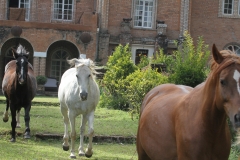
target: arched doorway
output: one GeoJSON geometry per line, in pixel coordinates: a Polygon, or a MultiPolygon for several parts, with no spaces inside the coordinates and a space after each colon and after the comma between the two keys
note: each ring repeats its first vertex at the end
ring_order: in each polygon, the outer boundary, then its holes
{"type": "Polygon", "coordinates": [[[70,67],[66,60],[68,57],[68,59],[77,58],[79,57],[79,52],[76,46],[70,42],[66,41],[57,41],[50,46],[47,52],[47,57],[46,76],[49,77],[54,78],[58,81],[60,82],[62,74],[70,67]]]}

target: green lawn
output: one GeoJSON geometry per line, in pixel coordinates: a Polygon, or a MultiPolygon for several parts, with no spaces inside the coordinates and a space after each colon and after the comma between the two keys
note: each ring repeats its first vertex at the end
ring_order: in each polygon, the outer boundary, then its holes
{"type": "MultiPolygon", "coordinates": [[[[0,149],[1,160],[60,160],[69,159],[70,151],[62,151],[62,142],[60,141],[48,139],[50,140],[44,140],[44,141],[33,138],[26,140],[21,137],[17,137],[17,141],[14,143],[9,142],[10,135],[0,135],[0,145],[1,151],[0,149]]],[[[107,143],[93,143],[93,155],[90,159],[88,158],[78,156],[77,155],[77,159],[85,160],[87,159],[92,160],[136,160],[137,156],[135,144],[127,144],[107,143]]],[[[76,155],[78,154],[77,149],[79,146],[79,141],[76,141],[75,145],[76,151],[76,155]]],[[[86,143],[85,146],[86,149],[86,143]]]]}
{"type": "MultiPolygon", "coordinates": [[[[46,133],[63,135],[64,129],[62,117],[59,107],[58,100],[56,97],[37,97],[33,100],[33,104],[30,114],[31,119],[30,123],[32,138],[29,140],[25,140],[20,136],[16,138],[16,143],[9,143],[10,136],[9,133],[11,130],[10,121],[5,123],[0,119],[0,149],[1,160],[26,159],[38,160],[65,159],[69,159],[70,151],[66,152],[62,150],[62,140],[52,140],[54,139],[42,140],[38,139],[33,135],[40,133],[46,133]]],[[[94,128],[96,136],[100,135],[109,136],[116,136],[135,137],[137,132],[138,120],[136,119],[132,120],[130,114],[126,112],[118,110],[114,110],[103,108],[97,108],[95,114],[94,128]]],[[[133,160],[137,159],[137,156],[135,142],[129,144],[100,142],[93,145],[94,152],[93,157],[89,160],[133,160]]],[[[233,146],[229,160],[237,160],[240,152],[233,146]]],[[[0,95],[0,118],[2,118],[3,111],[5,110],[5,98],[0,95]]],[[[24,131],[23,111],[22,110],[20,119],[22,128],[17,129],[17,133],[23,133],[24,131]]],[[[76,130],[79,138],[80,126],[80,116],[78,116],[76,122],[76,130]]],[[[79,145],[79,139],[77,139],[75,143],[77,149],[79,145]]],[[[85,160],[87,158],[77,157],[79,159],[85,160]]],[[[86,128],[86,134],[87,132],[87,126],[86,128]]]]}
{"type": "MultiPolygon", "coordinates": [[[[20,136],[16,138],[16,143],[10,143],[9,141],[10,137],[9,133],[11,129],[10,123],[11,119],[5,124],[1,119],[0,124],[0,152],[1,158],[8,160],[17,159],[69,159],[70,152],[68,151],[66,152],[62,150],[62,140],[56,140],[50,139],[46,140],[42,140],[35,138],[34,134],[43,133],[63,135],[64,129],[63,120],[58,103],[58,99],[55,97],[37,97],[33,99],[33,104],[30,114],[30,123],[32,138],[29,140],[25,140],[20,136]]],[[[109,136],[118,136],[135,137],[136,135],[138,120],[132,120],[130,114],[126,112],[118,110],[111,110],[103,108],[97,108],[95,113],[94,130],[96,136],[100,135],[109,136]]],[[[106,143],[101,142],[97,143],[94,143],[93,147],[94,151],[93,157],[89,160],[98,160],[116,159],[121,160],[129,159],[133,160],[137,159],[137,156],[135,142],[132,142],[132,144],[116,143],[106,143]]],[[[78,137],[75,143],[76,147],[76,151],[79,146],[80,122],[82,122],[79,115],[76,120],[76,129],[78,137]]],[[[19,133],[24,133],[24,122],[23,111],[21,111],[21,115],[20,120],[22,128],[15,129],[19,133]]],[[[0,117],[3,113],[5,106],[4,97],[0,96],[0,117]]],[[[81,157],[77,157],[77,159],[87,159],[81,157]]],[[[87,126],[86,128],[86,134],[87,132],[87,126]]]]}

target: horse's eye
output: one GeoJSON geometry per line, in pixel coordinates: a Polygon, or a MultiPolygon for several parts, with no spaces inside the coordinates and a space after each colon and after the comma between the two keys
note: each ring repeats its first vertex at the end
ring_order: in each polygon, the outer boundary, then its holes
{"type": "Polygon", "coordinates": [[[91,77],[91,74],[89,74],[88,77],[91,77]]]}
{"type": "Polygon", "coordinates": [[[78,78],[78,75],[75,76],[78,78]]]}
{"type": "Polygon", "coordinates": [[[222,86],[225,86],[226,85],[226,81],[222,79],[221,78],[220,82],[222,86]]]}

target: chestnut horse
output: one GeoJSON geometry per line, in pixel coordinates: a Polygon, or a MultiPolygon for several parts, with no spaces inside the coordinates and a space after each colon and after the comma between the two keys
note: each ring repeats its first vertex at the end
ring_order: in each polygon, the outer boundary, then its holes
{"type": "Polygon", "coordinates": [[[160,85],[154,88],[144,97],[141,109],[137,137],[137,150],[139,160],[223,160],[227,160],[230,154],[231,140],[229,128],[227,122],[227,118],[228,116],[235,129],[240,128],[240,57],[239,57],[231,51],[225,50],[219,52],[214,43],[212,50],[213,57],[211,67],[211,71],[206,81],[193,88],[181,85],[167,84],[160,85]]]}
{"type": "Polygon", "coordinates": [[[8,121],[8,111],[10,106],[12,122],[11,123],[12,131],[11,136],[11,142],[15,142],[16,140],[16,136],[15,128],[17,127],[16,116],[17,113],[17,119],[19,119],[19,113],[22,107],[24,107],[25,111],[25,115],[24,117],[26,129],[25,130],[24,138],[30,138],[30,128],[29,124],[30,120],[30,116],[29,114],[31,107],[31,102],[34,97],[36,93],[36,78],[35,78],[32,65],[28,62],[28,56],[29,54],[22,45],[19,45],[17,49],[18,50],[13,49],[13,55],[16,60],[13,60],[8,63],[5,67],[5,72],[2,84],[2,91],[6,98],[6,109],[3,115],[3,121],[6,122],[8,121]]]}

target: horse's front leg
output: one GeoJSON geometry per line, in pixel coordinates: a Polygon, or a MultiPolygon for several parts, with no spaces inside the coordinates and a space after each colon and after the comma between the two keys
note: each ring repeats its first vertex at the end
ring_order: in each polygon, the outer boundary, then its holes
{"type": "Polygon", "coordinates": [[[68,110],[65,106],[64,108],[60,103],[60,106],[61,112],[63,116],[64,126],[64,131],[63,142],[62,146],[64,151],[68,151],[69,149],[69,144],[68,140],[69,138],[68,131],[69,121],[68,114],[68,110]]]}
{"type": "Polygon", "coordinates": [[[6,109],[3,115],[3,122],[8,122],[9,116],[8,112],[9,108],[9,102],[7,98],[6,100],[6,109]]]}
{"type": "Polygon", "coordinates": [[[94,134],[94,126],[93,128],[94,120],[94,111],[92,111],[88,116],[88,128],[89,126],[88,131],[89,141],[85,154],[85,156],[89,158],[91,157],[93,153],[92,148],[92,142],[94,134]]]}
{"type": "Polygon", "coordinates": [[[71,151],[70,158],[76,158],[75,153],[75,144],[76,136],[75,123],[75,119],[76,115],[70,111],[69,110],[68,116],[70,121],[71,131],[71,151]]]}
{"type": "Polygon", "coordinates": [[[87,120],[87,116],[86,115],[82,115],[82,120],[80,130],[80,145],[78,151],[79,149],[79,156],[85,156],[84,148],[83,145],[84,145],[83,142],[84,138],[85,128],[87,120]]]}
{"type": "Polygon", "coordinates": [[[15,107],[17,107],[12,104],[10,104],[11,106],[10,107],[12,120],[11,124],[12,130],[12,135],[11,133],[12,138],[11,138],[10,142],[15,142],[16,140],[16,134],[15,130],[16,126],[16,112],[15,107]]]}
{"type": "Polygon", "coordinates": [[[26,126],[24,137],[25,139],[29,139],[30,137],[30,124],[29,126],[30,120],[30,115],[31,103],[24,108],[25,110],[25,114],[24,118],[25,122],[25,128],[26,126]]]}

